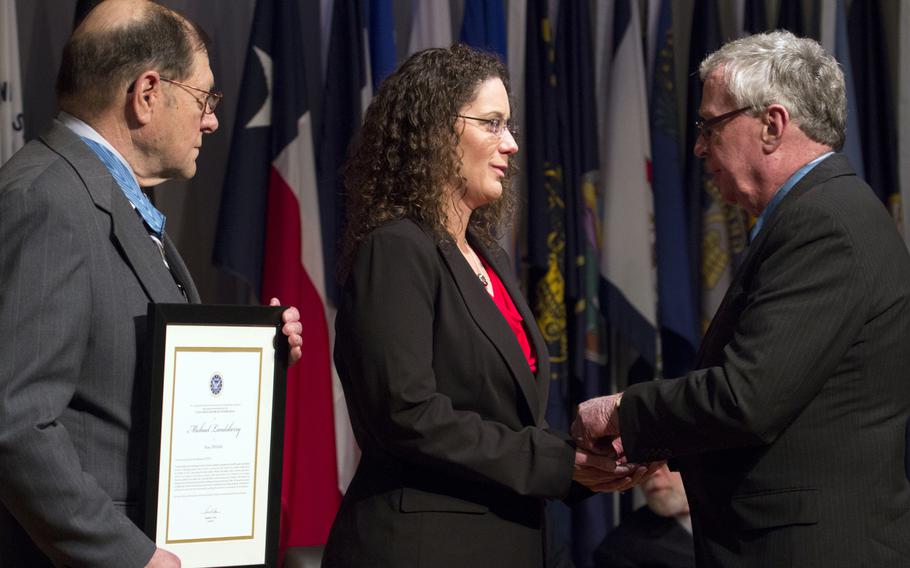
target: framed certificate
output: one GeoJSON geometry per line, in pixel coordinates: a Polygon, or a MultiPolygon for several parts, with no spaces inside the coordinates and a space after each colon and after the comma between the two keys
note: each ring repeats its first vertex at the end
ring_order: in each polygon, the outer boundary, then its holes
{"type": "Polygon", "coordinates": [[[183,567],[278,567],[277,559],[288,343],[281,332],[283,307],[275,307],[150,304],[151,374],[150,436],[145,531],[158,546],[179,555],[183,567]]]}

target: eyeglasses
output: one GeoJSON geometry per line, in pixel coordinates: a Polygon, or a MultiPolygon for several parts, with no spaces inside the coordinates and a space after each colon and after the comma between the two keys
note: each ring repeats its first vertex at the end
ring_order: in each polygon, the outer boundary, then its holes
{"type": "Polygon", "coordinates": [[[219,92],[212,92],[199,88],[174,80],[159,75],[159,79],[163,81],[177,85],[186,89],[190,89],[205,94],[204,100],[193,95],[201,106],[205,114],[213,114],[216,109],[223,98],[223,94],[219,92]]]}
{"type": "Polygon", "coordinates": [[[751,106],[746,106],[720,115],[706,120],[699,120],[694,123],[699,136],[703,138],[705,141],[709,141],[713,133],[712,129],[721,123],[734,117],[752,108],[751,106]]]}
{"type": "Polygon", "coordinates": [[[517,124],[510,119],[506,120],[499,118],[493,118],[489,119],[456,114],[455,116],[460,118],[474,120],[485,124],[486,131],[491,134],[500,138],[502,137],[505,130],[509,131],[513,138],[517,138],[519,130],[517,124]]]}

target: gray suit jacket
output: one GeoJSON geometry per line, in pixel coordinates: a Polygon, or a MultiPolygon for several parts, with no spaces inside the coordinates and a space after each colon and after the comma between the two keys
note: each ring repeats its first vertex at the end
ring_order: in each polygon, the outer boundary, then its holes
{"type": "Polygon", "coordinates": [[[910,566],[910,485],[904,471],[905,426],[910,415],[910,257],[886,210],[867,185],[854,174],[845,157],[834,154],[809,172],[778,205],[753,243],[703,341],[696,371],[683,378],[635,385],[626,390],[620,409],[621,432],[631,460],[676,458],[690,500],[698,567],[847,567],[910,566]]]}
{"type": "Polygon", "coordinates": [[[0,567],[61,566],[123,567],[144,566],[155,547],[135,524],[140,518],[147,443],[147,384],[144,360],[146,316],[148,302],[185,302],[174,279],[180,280],[191,302],[199,302],[198,294],[182,260],[166,236],[165,251],[174,276],[164,266],[159,251],[115,181],[93,152],[67,128],[57,123],[46,136],[27,145],[0,169],[0,448],[0,567]]]}

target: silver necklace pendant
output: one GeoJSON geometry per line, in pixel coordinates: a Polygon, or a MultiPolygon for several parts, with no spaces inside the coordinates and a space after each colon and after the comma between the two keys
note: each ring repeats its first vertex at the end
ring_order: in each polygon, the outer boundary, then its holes
{"type": "Polygon", "coordinates": [[[484,287],[487,287],[489,284],[486,277],[481,273],[477,273],[477,275],[484,287]]]}

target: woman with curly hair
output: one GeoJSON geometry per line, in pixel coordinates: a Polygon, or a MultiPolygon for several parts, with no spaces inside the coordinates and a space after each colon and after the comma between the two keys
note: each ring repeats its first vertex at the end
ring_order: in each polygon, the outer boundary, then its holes
{"type": "Polygon", "coordinates": [[[335,358],[362,458],[333,525],[322,563],[326,567],[512,566],[524,568],[544,566],[544,498],[566,498],[574,478],[595,489],[618,489],[640,479],[645,469],[577,451],[565,437],[549,432],[544,418],[550,369],[545,344],[502,249],[496,245],[495,233],[513,209],[514,199],[509,182],[517,147],[510,111],[507,72],[495,57],[458,45],[448,49],[428,49],[414,55],[383,83],[370,106],[346,167],[348,214],[341,273],[344,289],[337,316],[335,358]]]}

